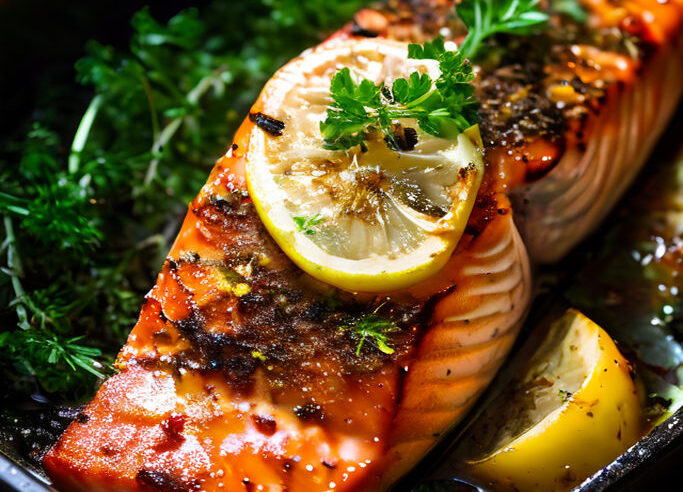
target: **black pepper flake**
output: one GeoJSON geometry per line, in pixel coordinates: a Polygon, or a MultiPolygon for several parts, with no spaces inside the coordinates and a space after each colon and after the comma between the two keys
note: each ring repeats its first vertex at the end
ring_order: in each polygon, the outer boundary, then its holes
{"type": "Polygon", "coordinates": [[[323,466],[329,469],[336,469],[337,467],[337,465],[336,464],[331,462],[324,459],[321,462],[323,466]]]}
{"type": "Polygon", "coordinates": [[[236,151],[238,149],[238,145],[234,143],[233,143],[231,147],[232,149],[232,151],[236,151]]]}
{"type": "Polygon", "coordinates": [[[408,127],[404,129],[404,134],[406,146],[405,150],[413,150],[418,141],[417,135],[417,131],[413,128],[408,127]]]}
{"type": "Polygon", "coordinates": [[[86,414],[82,412],[79,412],[76,417],[76,421],[79,423],[83,424],[87,423],[90,419],[90,417],[86,414]]]}
{"type": "Polygon", "coordinates": [[[391,128],[391,136],[387,135],[384,140],[388,147],[396,151],[400,150],[407,151],[413,150],[418,141],[417,132],[414,128],[404,127],[399,124],[393,124],[391,128]]]}
{"type": "Polygon", "coordinates": [[[142,468],[137,473],[135,479],[137,483],[145,489],[149,489],[166,492],[187,492],[193,490],[197,490],[199,485],[198,481],[194,480],[188,481],[166,472],[142,468]]]}
{"type": "Polygon", "coordinates": [[[281,136],[285,126],[284,122],[281,121],[260,112],[250,113],[248,118],[263,130],[273,136],[281,136]]]}

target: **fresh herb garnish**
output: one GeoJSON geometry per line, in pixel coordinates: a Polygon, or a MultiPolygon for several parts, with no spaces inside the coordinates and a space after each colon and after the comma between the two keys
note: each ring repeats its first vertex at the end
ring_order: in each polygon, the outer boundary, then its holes
{"type": "Polygon", "coordinates": [[[388,334],[398,331],[399,329],[394,321],[384,318],[374,313],[371,313],[360,317],[347,325],[344,329],[350,330],[359,340],[356,349],[356,355],[359,356],[364,343],[367,339],[374,344],[380,352],[387,354],[393,354],[394,350],[389,344],[389,339],[388,334]]]}
{"type": "Polygon", "coordinates": [[[578,23],[582,23],[586,22],[588,15],[586,11],[578,0],[553,0],[550,4],[551,11],[555,13],[565,15],[578,23]]]}
{"type": "Polygon", "coordinates": [[[487,38],[499,33],[504,33],[516,35],[526,35],[532,33],[548,20],[548,15],[537,8],[541,0],[465,0],[456,7],[457,15],[467,27],[468,33],[459,50],[469,59],[475,59],[481,47],[482,42],[487,38]]]}
{"type": "MultiPolygon", "coordinates": [[[[87,47],[87,56],[77,63],[78,80],[87,87],[75,92],[72,86],[56,87],[49,74],[35,86],[51,87],[39,94],[40,105],[31,111],[36,117],[19,141],[0,142],[0,372],[8,391],[36,392],[37,387],[67,398],[88,396],[93,391],[95,379],[102,376],[134,324],[145,292],[151,286],[188,205],[204,182],[217,156],[225,152],[226,137],[232,134],[268,77],[281,65],[346,21],[368,0],[333,2],[325,0],[255,0],[251,2],[213,0],[199,10],[185,10],[162,25],[145,9],[134,16],[130,48],[122,51],[92,41],[87,47]]],[[[238,284],[237,293],[247,291],[247,284],[238,284]]]]}
{"type": "Polygon", "coordinates": [[[439,62],[440,75],[435,81],[426,73],[413,72],[408,78],[397,78],[389,88],[383,83],[378,85],[367,79],[356,82],[347,66],[332,77],[330,92],[333,102],[328,108],[326,118],[320,125],[325,148],[331,150],[344,150],[359,145],[364,149],[367,132],[381,131],[391,148],[400,148],[393,135],[392,124],[401,119],[416,119],[420,128],[428,134],[443,138],[453,138],[477,122],[477,104],[474,98],[474,89],[471,83],[474,77],[469,59],[475,57],[485,39],[497,33],[528,34],[549,18],[546,14],[536,9],[540,0],[465,0],[457,8],[458,14],[468,28],[468,35],[459,50],[450,51],[445,48],[444,41],[440,36],[424,45],[410,44],[408,54],[409,59],[431,59],[439,62]]]}
{"type": "Polygon", "coordinates": [[[572,393],[568,391],[560,389],[558,392],[559,395],[562,402],[567,402],[571,399],[572,395],[572,393]]]}
{"type": "Polygon", "coordinates": [[[310,217],[296,216],[292,217],[297,226],[299,230],[303,232],[307,235],[314,235],[315,233],[314,227],[324,222],[326,219],[318,214],[313,215],[315,216],[310,217]]]}
{"type": "Polygon", "coordinates": [[[407,79],[397,78],[390,88],[383,85],[377,85],[366,79],[356,83],[347,67],[337,72],[332,79],[330,89],[333,102],[327,110],[327,118],[320,125],[325,147],[330,150],[342,150],[363,144],[368,131],[375,129],[381,131],[394,148],[399,148],[391,129],[393,121],[409,118],[416,119],[421,129],[427,133],[444,138],[452,138],[476,122],[476,103],[473,98],[473,88],[470,83],[473,78],[472,68],[458,52],[446,51],[442,37],[422,46],[410,44],[408,57],[418,59],[433,59],[439,61],[441,75],[435,82],[428,74],[412,73],[407,79]]]}

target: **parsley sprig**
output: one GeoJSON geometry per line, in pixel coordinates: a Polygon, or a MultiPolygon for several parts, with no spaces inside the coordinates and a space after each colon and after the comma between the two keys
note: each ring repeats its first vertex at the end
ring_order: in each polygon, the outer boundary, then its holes
{"type": "Polygon", "coordinates": [[[396,79],[390,88],[383,84],[377,85],[366,78],[359,83],[354,82],[350,69],[346,67],[335,74],[331,83],[331,93],[334,103],[327,109],[327,118],[320,125],[326,148],[332,150],[340,150],[363,144],[366,130],[380,129],[388,139],[394,140],[391,124],[396,120],[412,118],[416,120],[421,129],[427,133],[444,138],[455,136],[476,122],[476,103],[473,97],[473,88],[470,83],[474,76],[470,65],[460,53],[446,50],[443,39],[439,37],[423,46],[415,44],[409,45],[409,58],[438,60],[441,76],[435,81],[426,73],[413,72],[409,77],[396,79]]]}
{"type": "Polygon", "coordinates": [[[459,49],[468,58],[475,59],[479,52],[484,40],[498,33],[503,33],[517,35],[529,35],[548,20],[548,15],[537,8],[541,0],[465,0],[456,9],[459,17],[467,27],[468,34],[459,49]]]}
{"type": "Polygon", "coordinates": [[[348,67],[343,68],[334,75],[331,82],[330,91],[333,102],[327,109],[327,118],[319,124],[325,148],[331,150],[344,150],[359,145],[364,148],[367,134],[377,131],[383,132],[385,139],[397,147],[392,127],[397,120],[414,119],[425,133],[443,138],[453,138],[477,122],[477,105],[472,84],[474,77],[473,70],[469,60],[476,56],[484,40],[497,33],[528,34],[548,19],[548,15],[536,9],[540,0],[465,0],[457,8],[458,14],[468,28],[468,34],[459,50],[448,51],[441,36],[423,45],[409,44],[408,58],[435,60],[439,62],[440,76],[434,81],[428,74],[415,71],[407,78],[397,78],[389,87],[384,83],[376,84],[366,78],[356,83],[348,67]]]}

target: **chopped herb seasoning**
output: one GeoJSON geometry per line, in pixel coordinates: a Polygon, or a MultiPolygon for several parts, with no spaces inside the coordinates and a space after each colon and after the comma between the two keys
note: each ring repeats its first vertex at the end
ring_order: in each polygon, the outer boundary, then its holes
{"type": "Polygon", "coordinates": [[[395,322],[372,313],[361,317],[353,321],[348,326],[341,328],[350,330],[359,339],[356,350],[356,355],[360,355],[361,350],[366,340],[371,341],[380,352],[387,354],[393,354],[394,350],[389,344],[388,334],[399,331],[399,329],[395,322]]]}
{"type": "Polygon", "coordinates": [[[325,221],[326,219],[318,214],[313,215],[315,216],[309,217],[298,216],[292,217],[297,226],[299,230],[310,236],[315,234],[316,232],[314,228],[325,221]]]}

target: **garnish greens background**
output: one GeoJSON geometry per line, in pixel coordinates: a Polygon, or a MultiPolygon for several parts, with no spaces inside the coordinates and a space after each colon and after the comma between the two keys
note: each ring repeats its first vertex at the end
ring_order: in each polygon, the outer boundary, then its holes
{"type": "MultiPolygon", "coordinates": [[[[0,262],[0,376],[18,392],[45,391],[70,399],[89,396],[98,378],[111,372],[109,365],[136,319],[144,293],[150,288],[188,205],[202,185],[216,158],[226,150],[232,135],[265,81],[279,66],[350,19],[368,0],[333,2],[325,0],[256,0],[248,2],[213,0],[161,22],[146,7],[133,16],[130,46],[117,48],[89,41],[73,75],[84,88],[75,88],[69,83],[53,84],[52,74],[40,74],[39,93],[32,116],[25,121],[5,122],[0,143],[0,262]]],[[[34,32],[28,29],[25,38],[30,48],[34,32]]],[[[69,25],[59,34],[68,38],[69,25]]]]}

